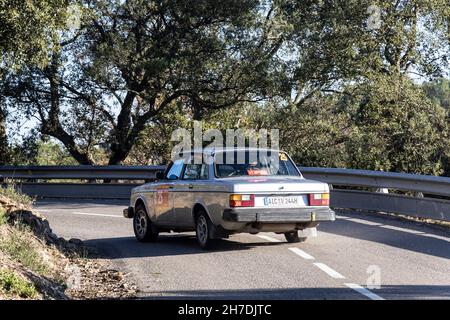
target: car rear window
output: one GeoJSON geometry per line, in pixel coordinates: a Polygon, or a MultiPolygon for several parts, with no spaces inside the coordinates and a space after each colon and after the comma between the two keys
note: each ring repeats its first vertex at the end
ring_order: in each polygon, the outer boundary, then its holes
{"type": "Polygon", "coordinates": [[[286,154],[282,152],[268,151],[263,152],[258,150],[259,151],[228,151],[217,153],[215,156],[215,171],[216,177],[221,178],[245,176],[300,176],[299,172],[294,164],[286,154]]]}

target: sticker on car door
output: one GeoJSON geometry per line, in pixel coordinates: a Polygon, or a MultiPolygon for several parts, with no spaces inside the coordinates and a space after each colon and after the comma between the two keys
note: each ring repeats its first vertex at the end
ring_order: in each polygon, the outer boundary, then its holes
{"type": "Polygon", "coordinates": [[[160,207],[164,207],[169,206],[169,192],[168,190],[164,188],[165,189],[157,189],[156,192],[156,205],[160,207]]]}

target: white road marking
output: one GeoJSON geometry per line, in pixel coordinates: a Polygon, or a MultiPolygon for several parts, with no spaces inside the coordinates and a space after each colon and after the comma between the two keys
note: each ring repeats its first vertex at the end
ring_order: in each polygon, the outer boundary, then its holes
{"type": "Polygon", "coordinates": [[[437,239],[445,241],[450,242],[450,238],[443,236],[442,236],[431,234],[426,233],[421,235],[424,236],[437,239]]]}
{"type": "Polygon", "coordinates": [[[407,232],[406,233],[416,234],[420,235],[425,234],[425,232],[409,229],[407,229],[399,227],[388,225],[383,225],[380,227],[397,231],[407,232]]]}
{"type": "Polygon", "coordinates": [[[366,220],[359,219],[357,218],[348,218],[347,221],[349,221],[362,224],[373,226],[383,226],[382,224],[366,220]]]}
{"type": "Polygon", "coordinates": [[[347,216],[337,215],[336,214],[336,218],[346,220],[346,219],[350,219],[351,218],[347,216]]]}
{"type": "Polygon", "coordinates": [[[283,242],[280,240],[269,236],[263,235],[256,235],[259,237],[268,241],[273,242],[283,242]]]}
{"type": "Polygon", "coordinates": [[[293,248],[289,248],[289,250],[293,252],[303,258],[307,260],[314,260],[315,258],[304,251],[298,248],[294,247],[293,248]]]}
{"type": "Polygon", "coordinates": [[[433,238],[445,241],[450,242],[450,238],[442,236],[431,234],[424,232],[416,230],[408,229],[394,226],[388,225],[387,225],[380,226],[386,229],[388,229],[403,232],[418,235],[426,237],[433,238]]]}
{"type": "Polygon", "coordinates": [[[345,277],[336,271],[325,264],[323,263],[314,263],[314,265],[318,267],[320,269],[326,273],[330,276],[337,279],[344,279],[345,277]]]}
{"type": "Polygon", "coordinates": [[[416,230],[399,227],[390,225],[387,225],[370,221],[356,218],[352,218],[347,216],[336,215],[337,218],[343,220],[372,226],[376,226],[387,229],[404,232],[417,235],[433,238],[445,241],[450,242],[450,238],[443,236],[428,233],[416,230]]]}
{"type": "Polygon", "coordinates": [[[124,217],[120,215],[116,215],[100,214],[93,213],[79,212],[71,212],[71,214],[78,215],[95,216],[109,217],[118,218],[122,218],[124,217]]]}
{"type": "Polygon", "coordinates": [[[367,289],[359,285],[352,283],[345,283],[346,286],[350,288],[367,297],[372,300],[386,300],[367,289]]]}

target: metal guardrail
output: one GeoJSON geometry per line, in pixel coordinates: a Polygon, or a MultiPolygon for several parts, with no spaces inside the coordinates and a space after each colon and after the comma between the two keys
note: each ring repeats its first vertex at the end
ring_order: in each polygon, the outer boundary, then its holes
{"type": "MultiPolygon", "coordinates": [[[[450,221],[450,200],[426,197],[430,195],[450,197],[450,178],[409,174],[362,170],[326,168],[302,167],[301,170],[305,178],[317,180],[329,183],[332,187],[331,207],[398,213],[423,218],[429,218],[450,221]],[[395,194],[343,189],[339,187],[361,187],[378,189],[383,188],[406,191],[425,194],[425,197],[417,197],[395,194]]],[[[156,172],[164,170],[164,166],[27,166],[20,167],[3,166],[0,170],[0,179],[28,180],[28,182],[21,181],[18,186],[24,193],[34,196],[49,198],[87,198],[128,199],[132,188],[137,184],[123,183],[65,183],[35,182],[41,180],[51,180],[58,179],[95,181],[100,179],[113,180],[153,180],[156,176],[156,172]]]]}
{"type": "Polygon", "coordinates": [[[77,166],[0,166],[0,178],[7,179],[26,179],[30,180],[45,179],[80,179],[93,180],[97,179],[124,180],[144,180],[155,179],[156,172],[164,170],[166,166],[122,166],[118,165],[108,166],[98,166],[81,165],[77,166]]]}
{"type": "Polygon", "coordinates": [[[439,195],[450,197],[450,178],[444,177],[421,175],[402,173],[397,173],[378,171],[333,168],[332,168],[305,167],[300,169],[304,176],[308,178],[315,179],[326,182],[332,185],[347,186],[360,186],[378,188],[384,188],[407,191],[420,192],[428,194],[439,195]]]}

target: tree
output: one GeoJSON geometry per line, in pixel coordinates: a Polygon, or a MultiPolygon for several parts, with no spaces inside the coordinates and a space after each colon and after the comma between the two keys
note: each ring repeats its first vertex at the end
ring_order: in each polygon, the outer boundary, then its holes
{"type": "Polygon", "coordinates": [[[354,116],[356,128],[347,146],[350,167],[377,170],[438,175],[442,174],[449,154],[449,129],[446,116],[446,111],[440,106],[432,103],[425,95],[422,89],[406,78],[399,76],[395,78],[384,75],[358,89],[358,94],[348,102],[354,116]]]}
{"type": "Polygon", "coordinates": [[[444,75],[449,69],[450,40],[448,31],[450,27],[450,7],[447,0],[414,0],[392,1],[383,0],[345,1],[306,1],[284,0],[277,1],[279,14],[289,30],[282,48],[291,53],[287,56],[290,63],[289,76],[295,95],[291,102],[299,106],[317,92],[333,92],[349,95],[343,88],[350,83],[360,83],[380,74],[401,74],[407,76],[413,74],[423,77],[438,77],[444,75]]]}
{"type": "Polygon", "coordinates": [[[441,106],[450,112],[450,80],[444,78],[440,78],[435,81],[431,82],[423,83],[423,87],[429,99],[435,103],[441,106]]]}
{"type": "Polygon", "coordinates": [[[268,38],[260,34],[265,27],[258,0],[216,2],[211,0],[155,1],[133,0],[129,1],[106,1],[86,2],[89,12],[83,20],[84,26],[75,36],[60,43],[59,49],[53,52],[49,65],[44,68],[30,68],[18,77],[12,77],[4,94],[30,116],[36,117],[41,124],[41,132],[61,141],[73,157],[81,164],[92,164],[91,149],[96,146],[102,146],[109,151],[109,164],[120,164],[127,156],[146,124],[172,103],[180,101],[198,117],[206,110],[228,107],[240,101],[264,99],[272,79],[268,71],[270,65],[276,63],[273,57],[281,42],[275,38],[268,38]]]}
{"type": "MultiPolygon", "coordinates": [[[[63,0],[36,0],[32,1],[0,0],[0,81],[3,81],[6,74],[20,70],[26,64],[43,66],[47,63],[49,48],[55,45],[55,40],[58,36],[57,31],[61,29],[64,24],[68,14],[65,10],[67,6],[67,1],[63,0]]],[[[7,164],[11,160],[6,129],[6,120],[8,112],[3,103],[4,101],[0,98],[0,164],[7,164]]]]}
{"type": "Polygon", "coordinates": [[[189,119],[192,119],[192,111],[185,109],[181,103],[171,103],[166,109],[156,115],[144,128],[139,135],[124,163],[132,165],[158,165],[166,163],[171,159],[171,152],[175,142],[171,141],[172,132],[179,128],[189,128],[192,123],[189,119]]]}

